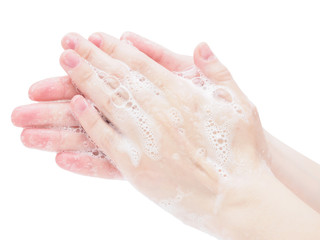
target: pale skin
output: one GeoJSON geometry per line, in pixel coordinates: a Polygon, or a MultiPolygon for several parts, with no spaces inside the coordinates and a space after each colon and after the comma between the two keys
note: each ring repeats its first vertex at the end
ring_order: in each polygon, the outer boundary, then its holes
{"type": "MultiPolygon", "coordinates": [[[[27,128],[22,134],[23,143],[27,146],[59,152],[56,159],[60,167],[82,174],[110,178],[126,178],[140,191],[157,203],[163,199],[174,198],[178,188],[187,195],[171,213],[185,222],[195,227],[225,239],[318,239],[320,226],[319,208],[319,166],[285,146],[262,129],[256,109],[237,86],[227,70],[212,53],[206,44],[201,44],[195,49],[193,58],[175,54],[134,34],[127,33],[122,37],[131,41],[136,48],[105,34],[99,33],[89,37],[90,42],[76,34],[68,34],[61,43],[66,50],[61,57],[61,65],[70,77],[55,78],[38,83],[29,90],[30,98],[37,101],[72,100],[64,103],[43,103],[17,108],[12,117],[15,125],[23,127],[40,127],[41,129],[27,128]],[[245,116],[245,120],[235,117],[233,112],[227,110],[225,114],[236,119],[231,126],[233,137],[231,145],[234,158],[242,162],[242,166],[231,162],[227,166],[227,177],[219,174],[219,170],[213,167],[194,153],[199,146],[211,147],[207,140],[192,137],[201,135],[194,123],[201,123],[204,119],[202,105],[208,100],[196,94],[192,102],[188,101],[186,93],[195,91],[191,85],[185,84],[171,71],[181,71],[194,63],[212,83],[230,90],[239,102],[245,116]],[[171,134],[161,135],[160,161],[155,161],[147,154],[142,154],[139,166],[133,166],[126,151],[120,151],[116,147],[124,144],[124,135],[141,147],[143,144],[134,131],[129,130],[134,126],[117,120],[116,111],[108,99],[112,98],[112,92],[102,86],[93,70],[87,62],[104,71],[121,77],[128,74],[120,61],[124,62],[132,69],[140,72],[164,92],[164,100],[158,100],[154,97],[155,105],[145,102],[145,94],[151,98],[152,94],[145,92],[140,96],[138,92],[134,97],[143,109],[157,124],[150,129],[171,134]],[[82,133],[56,129],[42,129],[47,126],[76,127],[80,124],[84,128],[95,144],[115,162],[116,168],[106,160],[84,154],[95,147],[82,133]],[[161,113],[171,107],[177,108],[185,120],[182,125],[187,135],[178,135],[173,126],[166,120],[166,115],[159,114],[151,109],[157,108],[161,113]],[[79,93],[71,82],[70,78],[84,96],[94,102],[102,114],[110,120],[120,131],[116,131],[107,124],[90,104],[79,93]],[[205,217],[200,225],[187,218],[191,215],[205,217]],[[178,154],[178,161],[172,161],[173,154],[178,154]],[[191,108],[192,112],[185,111],[182,106],[191,108]],[[81,151],[76,153],[62,152],[62,151],[81,151]],[[184,91],[176,92],[177,86],[184,91]],[[292,192],[287,189],[278,179],[282,181],[292,192]],[[270,172],[269,165],[275,176],[270,172]]],[[[216,96],[215,101],[229,101],[228,91],[216,96]]],[[[214,119],[221,125],[225,121],[221,116],[214,119]]],[[[216,163],[215,153],[208,153],[216,163]]]]}

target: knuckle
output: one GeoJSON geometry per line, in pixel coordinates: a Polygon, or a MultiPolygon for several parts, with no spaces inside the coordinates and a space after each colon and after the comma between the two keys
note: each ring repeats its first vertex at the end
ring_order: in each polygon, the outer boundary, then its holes
{"type": "Polygon", "coordinates": [[[82,79],[79,81],[84,82],[86,82],[92,80],[94,78],[95,74],[89,67],[86,71],[82,71],[84,72],[82,73],[80,78],[82,79]]]}
{"type": "Polygon", "coordinates": [[[165,55],[164,51],[160,51],[158,52],[154,50],[152,50],[154,51],[148,54],[151,56],[152,56],[152,58],[155,62],[160,63],[165,62],[165,55]]]}
{"type": "Polygon", "coordinates": [[[116,56],[119,48],[119,43],[110,42],[110,43],[107,44],[109,45],[104,45],[104,49],[106,53],[107,51],[107,55],[108,53],[111,57],[115,57],[115,54],[116,56]]]}
{"type": "Polygon", "coordinates": [[[87,123],[87,127],[89,131],[90,131],[97,128],[99,122],[99,118],[96,114],[94,117],[90,118],[90,119],[87,123]]]}
{"type": "Polygon", "coordinates": [[[222,66],[216,71],[215,76],[216,80],[221,82],[231,80],[231,75],[229,71],[226,67],[222,66]]]}
{"type": "Polygon", "coordinates": [[[94,51],[92,47],[88,46],[84,47],[81,53],[82,57],[87,60],[89,61],[94,58],[94,51]]]}
{"type": "Polygon", "coordinates": [[[99,139],[101,145],[105,147],[107,146],[108,141],[110,141],[110,135],[109,135],[110,133],[108,131],[104,130],[100,136],[99,139]]]}
{"type": "Polygon", "coordinates": [[[113,104],[112,99],[111,101],[112,96],[106,96],[106,99],[105,99],[101,109],[102,111],[102,113],[110,113],[110,112],[112,108],[113,104]]]}
{"type": "Polygon", "coordinates": [[[149,65],[148,60],[147,62],[145,58],[144,60],[141,56],[136,56],[138,57],[135,57],[131,60],[130,65],[135,70],[140,72],[145,75],[148,75],[148,71],[149,73],[151,69],[149,65]]]}
{"type": "Polygon", "coordinates": [[[110,149],[110,143],[111,141],[115,141],[115,136],[109,126],[105,127],[104,129],[99,136],[99,142],[101,146],[105,149],[110,149]]]}

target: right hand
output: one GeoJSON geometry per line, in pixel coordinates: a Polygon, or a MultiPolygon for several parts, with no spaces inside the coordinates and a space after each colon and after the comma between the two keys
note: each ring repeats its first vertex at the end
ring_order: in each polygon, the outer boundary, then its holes
{"type": "MultiPolygon", "coordinates": [[[[84,175],[110,179],[122,179],[121,173],[112,165],[98,152],[96,147],[82,130],[75,132],[69,130],[78,128],[80,123],[71,115],[70,100],[79,93],[72,83],[68,76],[45,79],[32,85],[29,90],[29,95],[30,99],[39,103],[22,106],[15,109],[12,115],[12,121],[15,126],[25,128],[21,135],[22,143],[28,147],[35,148],[41,150],[57,152],[56,161],[59,166],[64,169],[72,172],[84,175]],[[56,101],[65,101],[63,102],[54,102],[56,101]]],[[[172,72],[177,72],[183,70],[194,64],[191,56],[186,56],[175,53],[151,41],[133,33],[127,32],[120,38],[125,41],[128,41],[139,50],[172,72]]],[[[88,39],[96,45],[95,39],[92,37],[88,39]]]]}

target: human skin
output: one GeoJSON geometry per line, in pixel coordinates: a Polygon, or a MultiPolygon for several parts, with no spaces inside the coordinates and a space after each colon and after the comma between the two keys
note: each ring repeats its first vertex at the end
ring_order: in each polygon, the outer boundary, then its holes
{"type": "Polygon", "coordinates": [[[101,113],[111,121],[116,129],[106,123],[97,111],[86,99],[79,95],[73,97],[71,103],[72,112],[96,145],[113,160],[123,176],[141,192],[160,205],[169,201],[170,205],[168,211],[186,223],[223,239],[318,239],[320,235],[320,217],[315,211],[297,197],[276,179],[267,165],[272,155],[268,148],[267,140],[255,107],[247,99],[237,86],[229,73],[212,53],[206,44],[201,44],[195,49],[194,63],[204,74],[210,83],[216,86],[214,95],[209,97],[185,79],[181,79],[156,63],[133,47],[105,34],[98,34],[106,43],[101,46],[107,54],[103,54],[99,49],[78,35],[73,34],[65,37],[70,49],[64,52],[61,57],[61,64],[83,95],[94,103],[101,113]],[[114,102],[127,101],[123,91],[119,100],[114,93],[110,83],[106,86],[91,67],[92,65],[112,75],[117,75],[121,84],[129,74],[127,69],[120,61],[124,62],[133,70],[141,73],[147,78],[142,81],[149,81],[159,88],[161,93],[158,97],[149,89],[144,88],[138,91],[130,92],[136,101],[131,107],[136,106],[148,117],[142,121],[147,122],[147,133],[152,132],[151,144],[154,148],[149,149],[136,131],[139,126],[130,118],[121,118],[131,116],[126,108],[120,113],[114,102]],[[208,122],[213,124],[217,130],[225,129],[223,124],[228,123],[228,144],[233,152],[222,162],[218,148],[212,145],[212,139],[204,134],[200,126],[208,126],[208,122]],[[135,164],[126,149],[118,148],[127,144],[128,139],[134,143],[140,153],[139,163],[135,164]],[[179,127],[185,130],[182,135],[168,115],[168,109],[176,109],[181,115],[182,121],[178,121],[179,127]],[[235,101],[240,107],[240,112],[234,110],[231,105],[235,101]],[[214,113],[212,109],[218,109],[218,115],[214,113]],[[156,148],[152,143],[156,139],[156,148]],[[204,149],[200,155],[198,149],[204,149]]]}
{"type": "MultiPolygon", "coordinates": [[[[86,154],[85,152],[92,150],[97,146],[92,145],[85,135],[60,129],[43,130],[44,127],[75,127],[79,126],[78,121],[74,119],[70,109],[69,102],[63,103],[42,103],[19,107],[13,112],[13,121],[17,126],[26,127],[38,127],[35,129],[27,129],[23,133],[24,144],[30,147],[60,152],[57,156],[56,161],[64,169],[89,176],[93,176],[105,178],[122,179],[121,173],[116,168],[103,158],[86,154]],[[41,145],[37,143],[44,141],[45,138],[50,144],[41,145]],[[79,152],[62,152],[65,150],[77,151],[79,152]],[[65,140],[65,141],[60,140],[62,135],[65,140]],[[38,139],[38,141],[32,141],[29,139],[38,139]]],[[[319,165],[285,145],[265,131],[265,135],[269,151],[272,156],[268,162],[269,166],[278,179],[283,183],[299,197],[317,211],[320,212],[320,169],[319,165]]],[[[192,57],[176,54],[150,41],[132,33],[125,33],[121,39],[128,40],[138,49],[170,71],[181,71],[187,68],[193,64],[192,57]]],[[[70,100],[74,96],[79,93],[71,82],[69,77],[59,77],[41,81],[35,84],[30,88],[29,95],[32,100],[41,101],[70,100]]],[[[104,38],[100,43],[97,38],[93,35],[88,39],[98,47],[103,44],[104,38]]],[[[66,50],[68,47],[65,41],[62,41],[63,46],[66,50]]]]}

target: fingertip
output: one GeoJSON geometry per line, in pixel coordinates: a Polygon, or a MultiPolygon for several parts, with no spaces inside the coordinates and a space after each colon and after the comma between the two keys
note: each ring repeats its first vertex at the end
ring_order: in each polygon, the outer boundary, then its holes
{"type": "Polygon", "coordinates": [[[31,129],[26,128],[22,130],[20,137],[21,142],[22,142],[25,147],[32,148],[36,146],[40,146],[42,143],[44,146],[44,142],[41,142],[39,138],[34,136],[35,134],[35,132],[31,129]]]}
{"type": "Polygon", "coordinates": [[[61,168],[68,171],[79,174],[80,173],[81,175],[81,170],[83,170],[82,162],[78,160],[80,160],[79,155],[78,153],[66,152],[58,152],[55,159],[57,165],[61,168]]]}
{"type": "Polygon", "coordinates": [[[31,85],[28,91],[28,95],[29,99],[35,101],[35,96],[34,96],[37,91],[36,92],[37,84],[38,83],[35,83],[31,85]]]}
{"type": "Polygon", "coordinates": [[[221,63],[213,53],[207,43],[203,42],[202,42],[195,48],[194,53],[194,62],[197,67],[211,80],[216,83],[221,83],[226,82],[229,84],[233,84],[232,77],[230,73],[226,67],[221,63]]]}
{"type": "Polygon", "coordinates": [[[61,168],[68,171],[78,174],[86,176],[97,177],[109,179],[116,179],[120,180],[123,179],[121,173],[112,165],[104,159],[97,158],[91,157],[88,153],[68,152],[59,152],[56,156],[56,164],[61,168]]]}
{"type": "Polygon", "coordinates": [[[24,146],[29,147],[28,142],[28,136],[31,135],[27,133],[29,133],[29,129],[23,129],[20,135],[20,139],[24,146]]]}
{"type": "Polygon", "coordinates": [[[78,53],[71,49],[66,49],[68,50],[63,51],[61,55],[59,60],[61,65],[65,70],[69,70],[76,67],[80,63],[81,57],[78,53]]]}
{"type": "MultiPolygon", "coordinates": [[[[11,120],[15,127],[29,127],[31,126],[39,119],[39,113],[41,110],[40,105],[38,104],[30,104],[26,105],[20,106],[14,109],[11,115],[11,120]]],[[[36,124],[34,124],[34,125],[38,125],[36,124]]]]}
{"type": "Polygon", "coordinates": [[[130,38],[132,36],[133,36],[137,35],[129,31],[126,31],[121,35],[120,40],[126,40],[130,38]]]}
{"type": "Polygon", "coordinates": [[[28,105],[25,105],[17,107],[13,110],[11,116],[11,120],[14,126],[19,127],[24,127],[28,124],[29,120],[32,115],[35,115],[34,111],[32,111],[34,105],[32,104],[28,105]]]}
{"type": "Polygon", "coordinates": [[[56,155],[55,160],[58,166],[60,166],[63,158],[62,154],[63,156],[63,152],[58,152],[56,155]]]}
{"type": "Polygon", "coordinates": [[[99,48],[101,47],[102,43],[102,35],[101,37],[100,33],[96,32],[89,36],[88,40],[93,43],[93,44],[99,48]]]}
{"type": "Polygon", "coordinates": [[[19,123],[18,118],[19,120],[19,115],[20,115],[19,113],[21,109],[21,107],[17,107],[12,111],[11,116],[11,121],[15,127],[16,125],[18,128],[20,124],[19,123]]]}
{"type": "Polygon", "coordinates": [[[204,65],[212,62],[217,59],[215,55],[213,53],[209,46],[206,42],[202,42],[198,44],[194,51],[194,61],[197,66],[200,67],[204,65]]]}
{"type": "Polygon", "coordinates": [[[84,97],[80,95],[75,95],[72,99],[70,105],[71,103],[71,109],[74,114],[78,117],[87,109],[88,105],[88,103],[84,97]]]}
{"type": "Polygon", "coordinates": [[[79,101],[84,101],[85,100],[83,96],[81,95],[75,95],[71,100],[71,106],[73,106],[77,105],[79,101]]]}
{"type": "Polygon", "coordinates": [[[61,66],[64,66],[64,60],[66,53],[70,50],[65,50],[60,54],[59,61],[61,66]]]}
{"type": "Polygon", "coordinates": [[[60,152],[56,154],[56,156],[55,160],[57,165],[63,169],[68,170],[69,170],[72,164],[72,159],[74,158],[72,153],[62,152],[60,152]]]}
{"type": "Polygon", "coordinates": [[[53,86],[50,78],[46,79],[44,79],[35,83],[31,85],[28,91],[28,95],[30,100],[35,101],[44,101],[48,100],[56,94],[56,93],[53,91],[57,89],[53,86]]]}
{"type": "Polygon", "coordinates": [[[75,49],[77,41],[77,38],[78,34],[74,32],[69,32],[71,33],[67,33],[63,38],[62,37],[61,44],[64,49],[75,49]]]}

